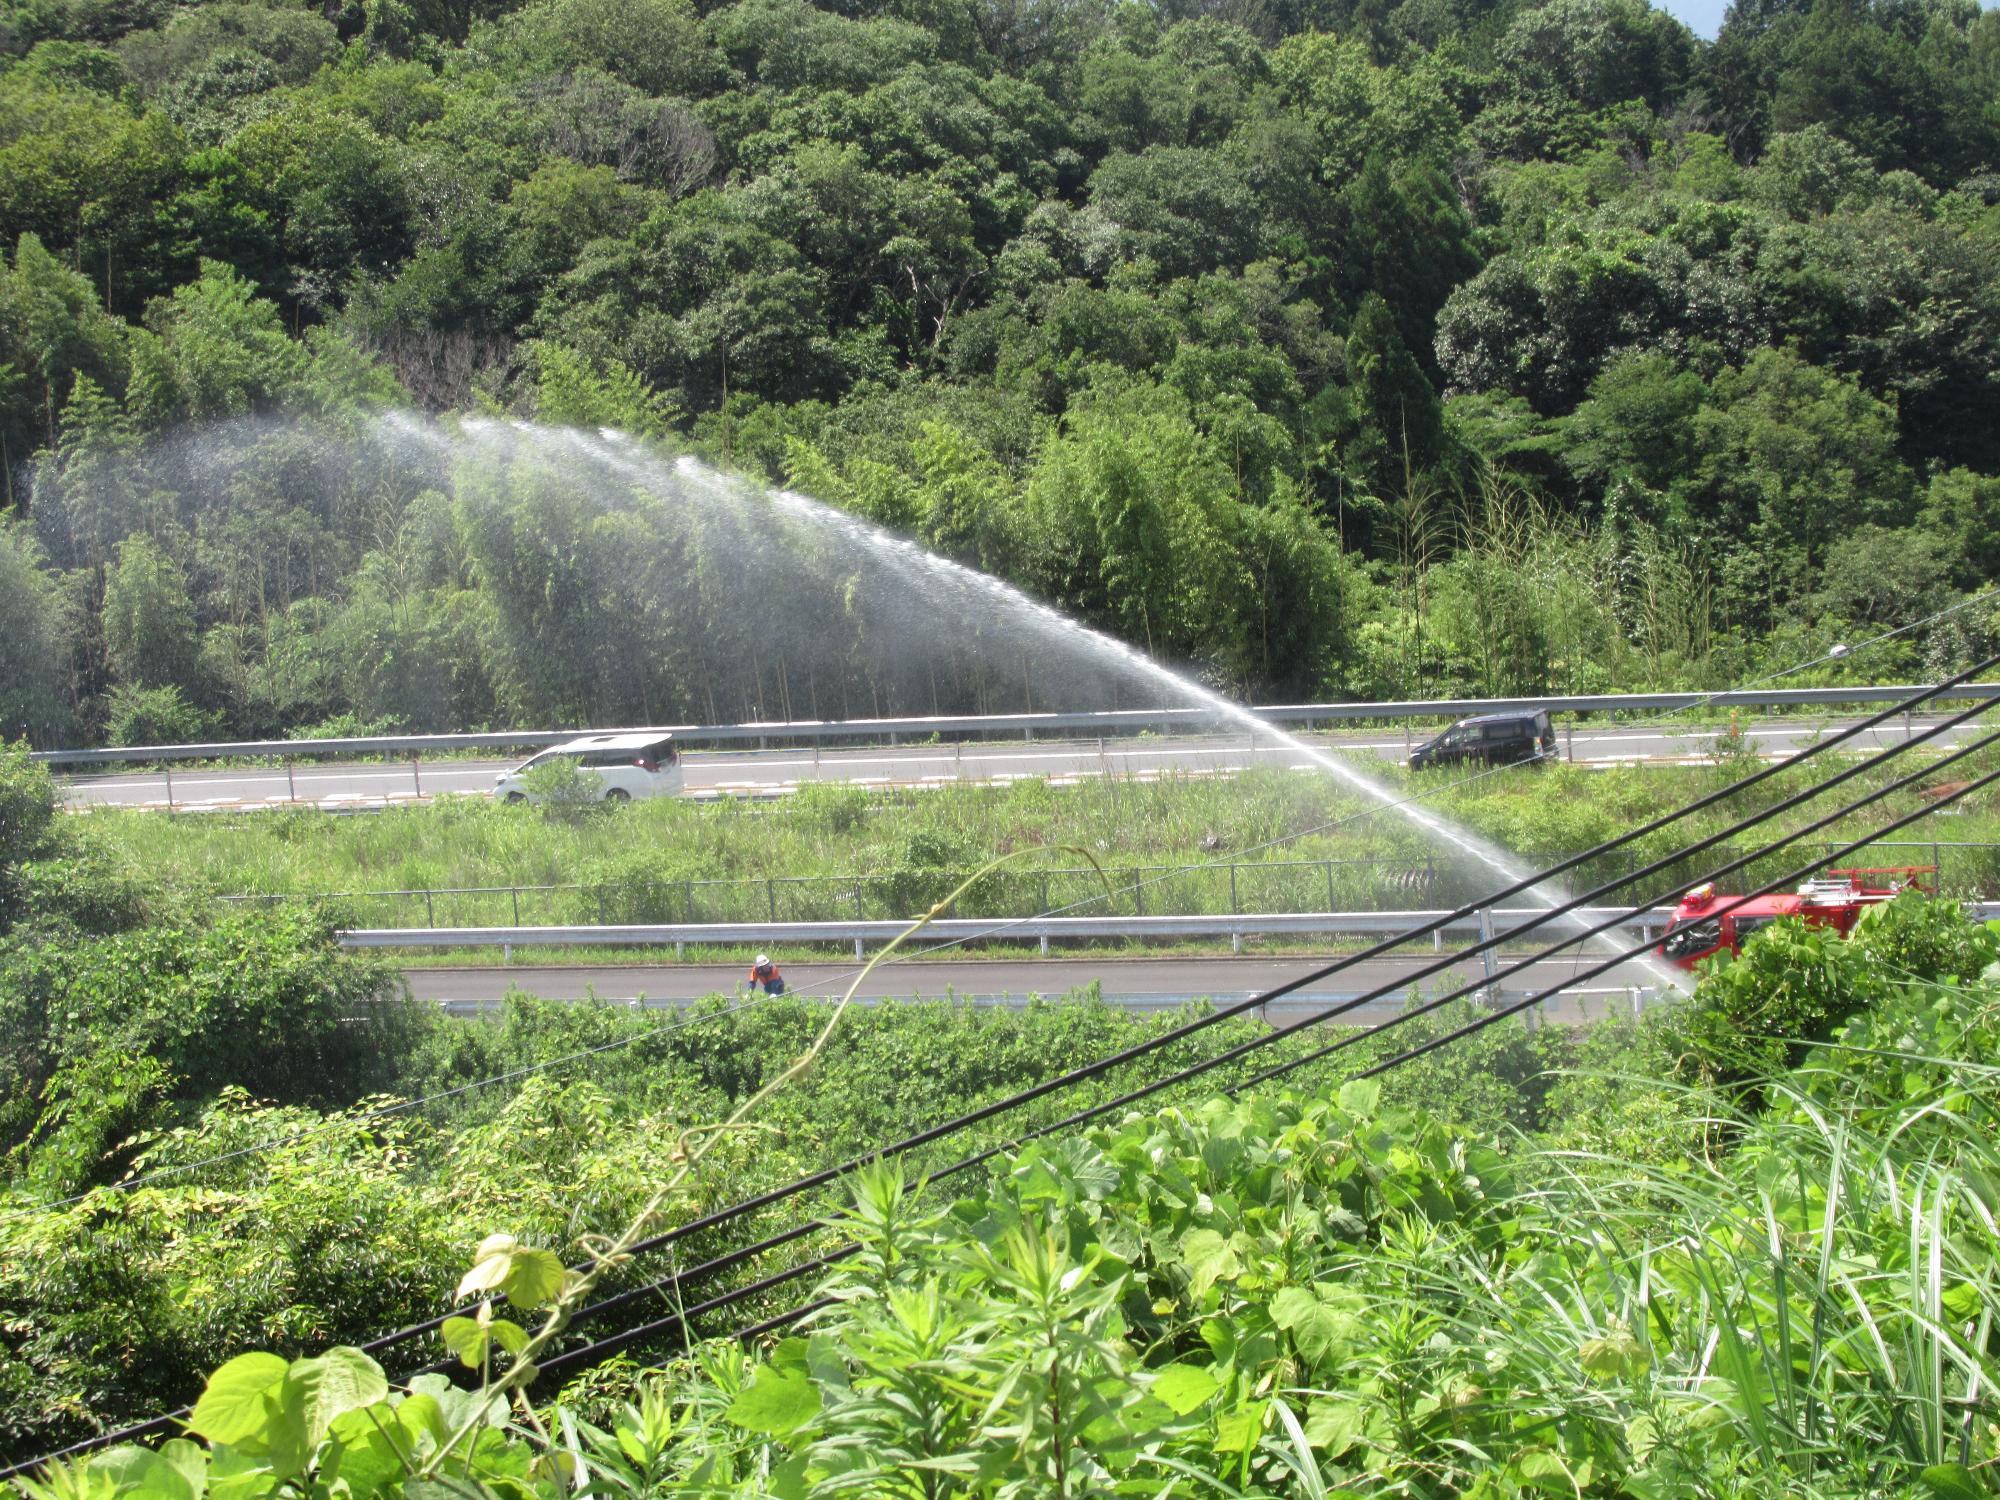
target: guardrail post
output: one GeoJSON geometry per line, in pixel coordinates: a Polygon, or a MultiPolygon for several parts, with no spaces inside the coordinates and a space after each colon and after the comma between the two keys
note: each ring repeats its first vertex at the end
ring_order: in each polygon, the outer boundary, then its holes
{"type": "Polygon", "coordinates": [[[1637,986],[1633,986],[1630,991],[1630,995],[1634,1016],[1643,1015],[1644,1002],[1642,989],[1637,986]]]}
{"type": "Polygon", "coordinates": [[[1040,953],[1042,957],[1047,957],[1049,953],[1049,937],[1045,931],[1040,937],[1040,953]]]}
{"type": "Polygon", "coordinates": [[[1232,951],[1233,954],[1240,954],[1242,950],[1242,937],[1240,932],[1232,931],[1231,935],[1232,951]]]}
{"type": "MultiPolygon", "coordinates": [[[[1490,944],[1494,936],[1494,930],[1490,906],[1479,911],[1479,938],[1482,944],[1490,944]]],[[[1484,977],[1489,990],[1493,982],[1495,971],[1495,962],[1494,949],[1488,945],[1481,954],[1484,977]]]]}
{"type": "Polygon", "coordinates": [[[171,763],[162,762],[165,784],[167,805],[171,811],[173,807],[173,787],[171,773],[171,763]]]}
{"type": "Polygon", "coordinates": [[[864,941],[860,936],[856,936],[854,940],[854,958],[857,963],[862,962],[864,957],[864,941]]]}
{"type": "Polygon", "coordinates": [[[413,754],[411,760],[413,779],[413,794],[421,798],[421,785],[419,763],[420,757],[413,754]]]}
{"type": "Polygon", "coordinates": [[[502,943],[503,965],[511,965],[512,954],[511,950],[512,946],[511,943],[502,943]]]}

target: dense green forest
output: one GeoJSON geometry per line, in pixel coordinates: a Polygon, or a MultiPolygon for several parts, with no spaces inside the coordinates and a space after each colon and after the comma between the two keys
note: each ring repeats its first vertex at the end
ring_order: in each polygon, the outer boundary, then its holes
{"type": "MultiPolygon", "coordinates": [[[[737,0],[328,1],[323,4],[5,0],[0,18],[0,726],[38,741],[143,740],[387,722],[417,728],[946,707],[991,701],[969,677],[885,678],[881,620],[850,629],[841,680],[716,682],[755,645],[741,616],[824,595],[798,633],[816,641],[866,587],[788,556],[717,575],[679,511],[612,502],[600,480],[410,457],[384,412],[459,413],[605,427],[814,495],[1004,576],[1230,691],[1265,697],[1434,694],[1737,681],[1878,624],[1919,617],[2000,577],[2000,19],[1967,0],[1743,2],[1710,44],[1641,0],[1248,0],[1146,7],[1095,0],[737,0]]],[[[1997,629],[1982,605],[1866,665],[1887,676],[1961,661],[1997,629]]]]}

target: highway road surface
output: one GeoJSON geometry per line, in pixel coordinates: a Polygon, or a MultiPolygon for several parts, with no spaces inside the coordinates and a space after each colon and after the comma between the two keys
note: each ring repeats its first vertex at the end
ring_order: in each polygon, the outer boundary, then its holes
{"type": "MultiPolygon", "coordinates": [[[[816,751],[810,748],[693,752],[683,758],[685,796],[775,796],[812,781],[837,781],[884,788],[1003,783],[1027,777],[1065,781],[1105,775],[1146,778],[1175,774],[1231,774],[1252,765],[1311,768],[1312,761],[1295,749],[1259,734],[1254,745],[1248,736],[1047,741],[885,747],[816,751]]],[[[66,776],[61,782],[66,805],[206,809],[307,803],[333,808],[373,807],[455,793],[489,793],[498,774],[525,759],[382,764],[318,763],[284,767],[66,776]]],[[[1563,734],[1565,754],[1579,763],[1611,765],[1706,756],[1716,732],[1662,726],[1598,727],[1563,734]]],[[[1853,722],[1795,719],[1757,723],[1745,729],[1749,741],[1766,756],[1788,753],[1820,734],[1853,722]]],[[[1307,737],[1311,745],[1401,761],[1409,743],[1402,735],[1375,732],[1307,737]]],[[[1856,749],[1900,742],[1907,731],[1886,725],[1858,739],[1856,749]]],[[[1957,744],[1958,730],[1940,738],[1938,749],[1957,744]]]]}
{"type": "MultiPolygon", "coordinates": [[[[1107,1001],[1140,1011],[1170,1009],[1198,997],[1226,1004],[1278,987],[1328,961],[1298,956],[1283,958],[1063,958],[1006,960],[906,961],[877,968],[856,998],[866,1000],[954,997],[975,1003],[1022,1005],[1030,995],[1057,997],[1095,981],[1107,1001]]],[[[595,999],[660,1008],[678,1008],[711,995],[740,993],[745,965],[669,964],[652,966],[611,966],[416,968],[403,971],[413,994],[462,1015],[495,1008],[514,987],[546,999],[595,999]]],[[[1278,1025],[1392,983],[1399,993],[1351,1012],[1356,1023],[1377,1023],[1401,1012],[1411,977],[1432,955],[1370,959],[1267,1005],[1265,1017],[1278,1025]]],[[[1609,1008],[1631,1010],[1632,986],[1651,987],[1653,976],[1630,966],[1577,984],[1577,991],[1549,1004],[1543,1013],[1559,1020],[1602,1016],[1609,1008]]],[[[1495,961],[1498,985],[1510,998],[1568,980],[1597,960],[1565,957],[1528,965],[1513,974],[1506,959],[1495,961]]],[[[855,966],[824,962],[786,963],[778,953],[784,976],[795,995],[838,997],[852,980],[855,966]]],[[[1487,977],[1480,958],[1474,957],[1421,984],[1425,996],[1487,977]]]]}

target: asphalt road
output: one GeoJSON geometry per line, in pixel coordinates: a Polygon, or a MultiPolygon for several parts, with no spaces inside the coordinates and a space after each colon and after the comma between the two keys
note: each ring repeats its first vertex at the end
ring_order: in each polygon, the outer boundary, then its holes
{"type": "MultiPolygon", "coordinates": [[[[1295,955],[1287,958],[1071,958],[900,962],[879,968],[857,994],[858,1000],[956,997],[977,1003],[1022,1005],[1030,995],[1057,996],[1096,981],[1106,1000],[1139,1011],[1169,1009],[1199,997],[1225,1004],[1267,991],[1326,961],[1295,955]]],[[[413,994],[461,1015],[495,1008],[513,987],[547,999],[596,999],[659,1008],[677,1008],[711,995],[739,993],[746,972],[743,965],[677,964],[641,966],[415,968],[403,971],[413,994]]],[[[1431,956],[1390,957],[1366,961],[1269,1004],[1263,1014],[1278,1024],[1330,1006],[1392,983],[1400,993],[1352,1012],[1355,1022],[1374,1024],[1400,1012],[1410,976],[1431,956]]],[[[1633,967],[1580,982],[1576,992],[1546,1004],[1543,1013],[1558,1020],[1602,1015],[1608,1007],[1630,1008],[1631,992],[1613,981],[1649,988],[1652,977],[1633,967]]],[[[1511,975],[1504,958],[1495,965],[1501,989],[1510,997],[1563,982],[1594,960],[1567,957],[1534,963],[1511,975]]],[[[852,979],[854,966],[831,963],[786,964],[778,954],[787,983],[796,994],[838,996],[852,979]]],[[[1481,958],[1471,958],[1422,984],[1426,996],[1484,977],[1481,958]]]]}
{"type": "MultiPolygon", "coordinates": [[[[693,752],[683,760],[685,796],[771,796],[810,781],[835,781],[884,787],[992,783],[1039,776],[1059,780],[1105,775],[1228,774],[1255,764],[1310,769],[1312,762],[1291,747],[1245,736],[1229,737],[910,746],[823,751],[796,749],[693,752]]],[[[64,777],[64,800],[71,806],[214,808],[309,803],[332,807],[375,806],[450,793],[485,793],[510,761],[441,761],[426,765],[317,763],[292,767],[64,777]]],[[[1564,753],[1578,762],[1603,765],[1703,756],[1713,744],[1714,730],[1608,726],[1564,733],[1564,753]]],[[[1788,753],[1827,727],[1809,720],[1761,722],[1745,729],[1750,741],[1766,755],[1788,753]]],[[[1310,736],[1310,744],[1401,761],[1409,743],[1399,734],[1378,733],[1310,736]]],[[[1902,740],[1905,730],[1886,726],[1860,738],[1856,748],[1874,748],[1902,740]]]]}

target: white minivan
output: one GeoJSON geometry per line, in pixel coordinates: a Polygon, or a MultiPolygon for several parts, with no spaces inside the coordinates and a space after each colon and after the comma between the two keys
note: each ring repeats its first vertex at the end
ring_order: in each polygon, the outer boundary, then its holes
{"type": "Polygon", "coordinates": [[[640,732],[586,736],[549,748],[497,778],[493,795],[509,803],[524,801],[531,795],[522,780],[523,773],[558,760],[567,760],[595,779],[596,799],[611,802],[678,794],[682,785],[681,765],[670,734],[640,732]]]}

